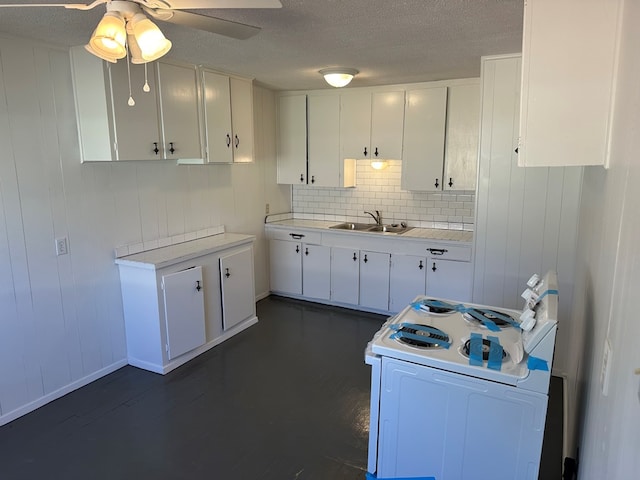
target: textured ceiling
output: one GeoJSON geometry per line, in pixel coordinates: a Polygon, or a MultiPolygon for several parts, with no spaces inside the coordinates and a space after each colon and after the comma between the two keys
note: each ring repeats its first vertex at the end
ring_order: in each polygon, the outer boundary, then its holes
{"type": "MultiPolygon", "coordinates": [[[[174,44],[168,56],[193,63],[203,63],[220,70],[255,78],[259,83],[278,90],[329,88],[318,73],[319,69],[334,66],[347,66],[360,70],[351,86],[366,86],[480,76],[480,56],[521,51],[523,0],[281,0],[282,9],[221,9],[196,11],[203,14],[261,27],[262,31],[255,37],[245,40],[237,40],[180,26],[157,22],[165,34],[174,44]]],[[[89,11],[82,11],[40,7],[0,9],[0,34],[30,38],[56,45],[67,46],[85,44],[105,11],[104,5],[89,11]]],[[[37,3],[74,2],[79,0],[38,0],[37,3]]],[[[0,3],[21,3],[14,0],[0,0],[0,3]]],[[[35,0],[27,0],[22,3],[35,3],[35,0]]]]}

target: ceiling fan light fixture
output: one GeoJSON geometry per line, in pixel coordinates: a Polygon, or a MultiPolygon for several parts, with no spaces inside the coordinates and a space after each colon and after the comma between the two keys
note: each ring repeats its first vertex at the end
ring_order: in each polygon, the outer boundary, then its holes
{"type": "Polygon", "coordinates": [[[172,43],[167,39],[156,25],[142,13],[138,13],[133,16],[129,22],[139,49],[141,58],[148,62],[158,59],[167,53],[172,48],[172,43]]]}
{"type": "Polygon", "coordinates": [[[349,84],[355,75],[359,73],[359,71],[352,68],[347,68],[338,67],[334,68],[328,68],[320,70],[319,72],[324,78],[326,82],[330,85],[334,87],[339,88],[343,87],[349,84]]]}
{"type": "Polygon", "coordinates": [[[127,44],[129,51],[130,60],[132,64],[144,64],[149,62],[142,57],[142,53],[140,47],[137,42],[135,37],[132,32],[129,31],[129,28],[127,28],[127,44]]]}
{"type": "Polygon", "coordinates": [[[95,55],[108,61],[113,61],[110,59],[120,59],[126,57],[126,36],[125,21],[119,13],[115,12],[106,12],[91,36],[87,50],[95,55]]]}

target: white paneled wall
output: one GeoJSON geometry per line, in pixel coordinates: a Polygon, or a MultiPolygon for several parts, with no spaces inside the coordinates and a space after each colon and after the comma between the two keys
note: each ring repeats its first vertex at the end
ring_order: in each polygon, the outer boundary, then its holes
{"type": "Polygon", "coordinates": [[[2,150],[0,165],[0,425],[125,364],[125,339],[118,273],[114,260],[115,246],[147,242],[224,224],[228,231],[256,234],[256,292],[260,295],[269,292],[263,222],[266,202],[274,211],[290,209],[290,188],[275,184],[275,102],[273,93],[261,88],[255,90],[256,162],[248,165],[178,166],[170,162],[141,162],[98,164],[80,164],[68,52],[8,39],[0,39],[0,143],[2,150]],[[69,255],[55,256],[55,238],[68,237],[69,255]]]}
{"type": "Polygon", "coordinates": [[[568,361],[567,355],[571,329],[571,307],[573,294],[578,217],[583,169],[578,167],[562,168],[521,168],[517,166],[518,117],[520,78],[520,56],[485,58],[482,65],[482,112],[475,243],[473,302],[515,308],[522,308],[521,292],[526,288],[526,282],[533,273],[543,273],[551,268],[558,272],[560,299],[559,325],[554,369],[559,373],[566,372],[568,361]]]}
{"type": "Polygon", "coordinates": [[[371,220],[363,211],[378,210],[382,212],[383,219],[386,223],[408,221],[411,226],[464,230],[473,230],[475,192],[469,191],[435,193],[403,191],[400,187],[402,161],[396,160],[388,160],[389,166],[383,170],[374,170],[370,165],[370,160],[358,160],[356,171],[356,188],[336,188],[293,185],[293,212],[297,218],[337,220],[371,220]]]}

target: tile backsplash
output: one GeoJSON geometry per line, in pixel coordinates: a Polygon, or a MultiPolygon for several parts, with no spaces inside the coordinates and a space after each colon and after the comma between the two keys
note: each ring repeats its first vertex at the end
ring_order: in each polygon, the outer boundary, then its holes
{"type": "Polygon", "coordinates": [[[434,228],[464,230],[474,230],[475,191],[451,191],[436,193],[405,191],[400,188],[401,176],[401,160],[389,160],[387,169],[375,171],[370,165],[370,160],[358,160],[356,170],[356,188],[339,188],[304,186],[293,185],[292,209],[295,217],[320,220],[353,221],[370,221],[371,219],[364,211],[380,210],[384,223],[399,223],[404,220],[411,226],[426,228],[434,228]]]}

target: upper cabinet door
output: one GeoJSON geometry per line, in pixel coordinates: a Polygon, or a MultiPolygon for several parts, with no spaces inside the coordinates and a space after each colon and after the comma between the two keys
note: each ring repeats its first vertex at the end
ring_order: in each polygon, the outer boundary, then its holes
{"type": "Polygon", "coordinates": [[[164,146],[164,157],[168,159],[199,159],[203,158],[200,137],[199,124],[197,74],[195,66],[182,66],[158,62],[159,86],[162,118],[164,146]]]}
{"type": "Polygon", "coordinates": [[[235,163],[248,163],[253,161],[254,153],[253,107],[253,96],[252,81],[231,77],[230,82],[232,113],[233,147],[233,159],[235,163]]]}
{"type": "Polygon", "coordinates": [[[222,75],[205,70],[202,72],[203,84],[205,133],[207,158],[208,163],[233,163],[233,142],[231,124],[231,113],[230,80],[228,76],[222,75]]]}
{"type": "Polygon", "coordinates": [[[443,185],[445,190],[474,190],[476,185],[480,115],[480,86],[479,82],[466,85],[454,85],[449,87],[447,106],[447,133],[446,137],[444,179],[443,185]]]}
{"type": "Polygon", "coordinates": [[[374,159],[402,159],[402,146],[404,114],[404,91],[395,91],[391,92],[387,92],[373,93],[372,98],[371,133],[371,154],[369,158],[374,159]]]}
{"type": "Polygon", "coordinates": [[[115,139],[114,145],[115,151],[114,158],[118,160],[156,160],[165,158],[162,143],[159,121],[159,112],[156,92],[157,88],[157,79],[155,69],[147,67],[147,74],[150,91],[145,93],[142,88],[145,83],[145,70],[143,65],[132,65],[130,69],[131,79],[131,96],[136,103],[132,107],[128,103],[130,96],[128,75],[126,62],[119,62],[114,64],[109,64],[110,93],[112,108],[112,126],[115,139]]]}
{"type": "Polygon", "coordinates": [[[339,96],[308,96],[308,161],[309,175],[308,184],[316,186],[336,187],[340,185],[340,147],[339,143],[340,133],[340,101],[339,96]]]}
{"type": "Polygon", "coordinates": [[[278,103],[278,133],[277,156],[277,183],[282,184],[306,184],[307,178],[307,109],[306,105],[307,97],[303,95],[280,96],[278,103]]]}
{"type": "Polygon", "coordinates": [[[445,140],[445,125],[447,102],[447,87],[435,87],[407,91],[407,98],[405,116],[402,173],[402,188],[406,190],[425,191],[440,191],[442,187],[442,178],[445,140]]]}
{"type": "Polygon", "coordinates": [[[371,95],[369,92],[349,91],[340,94],[340,147],[342,159],[359,159],[370,158],[371,126],[371,95]]]}
{"type": "Polygon", "coordinates": [[[520,135],[518,162],[520,166],[606,165],[608,161],[608,148],[610,129],[621,1],[617,0],[590,1],[574,0],[526,0],[524,11],[520,135]]]}

